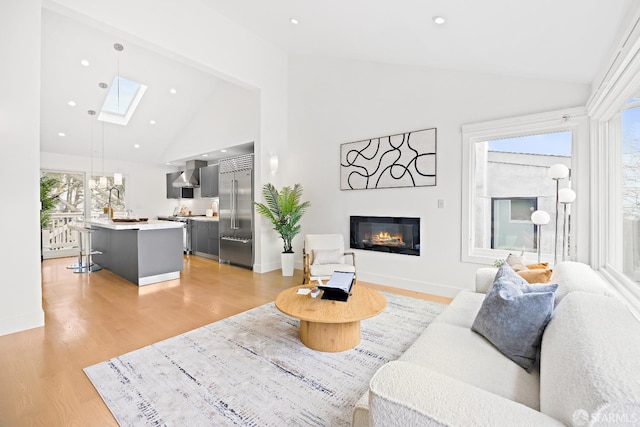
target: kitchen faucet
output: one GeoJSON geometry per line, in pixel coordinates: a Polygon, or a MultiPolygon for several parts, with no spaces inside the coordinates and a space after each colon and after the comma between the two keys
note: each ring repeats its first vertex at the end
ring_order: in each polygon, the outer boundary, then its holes
{"type": "Polygon", "coordinates": [[[109,189],[108,209],[108,217],[110,218],[114,217],[113,216],[111,208],[111,201],[112,191],[116,189],[117,195],[118,200],[120,197],[119,189],[114,186],[109,189]]]}

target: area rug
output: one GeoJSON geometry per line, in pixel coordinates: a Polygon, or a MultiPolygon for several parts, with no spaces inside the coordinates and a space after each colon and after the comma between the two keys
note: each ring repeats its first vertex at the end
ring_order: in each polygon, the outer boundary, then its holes
{"type": "Polygon", "coordinates": [[[387,307],[381,315],[362,321],[362,342],[354,349],[337,353],[324,353],[308,349],[299,340],[299,322],[281,313],[272,302],[234,316],[86,368],[85,372],[120,425],[131,426],[349,426],[354,405],[368,387],[369,380],[380,366],[399,357],[445,306],[437,303],[386,293],[387,307]]]}

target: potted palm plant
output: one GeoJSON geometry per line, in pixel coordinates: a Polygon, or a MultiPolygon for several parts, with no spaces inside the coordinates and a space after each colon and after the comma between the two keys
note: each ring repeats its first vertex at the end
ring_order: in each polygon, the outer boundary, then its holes
{"type": "Polygon", "coordinates": [[[303,187],[299,184],[295,184],[293,188],[286,186],[279,192],[272,184],[268,183],[263,186],[262,194],[267,204],[254,202],[257,212],[270,220],[273,225],[274,230],[278,232],[283,241],[283,251],[281,256],[283,276],[292,276],[294,268],[294,253],[292,247],[292,240],[299,233],[300,229],[299,221],[306,210],[310,205],[309,201],[301,202],[303,187]]]}

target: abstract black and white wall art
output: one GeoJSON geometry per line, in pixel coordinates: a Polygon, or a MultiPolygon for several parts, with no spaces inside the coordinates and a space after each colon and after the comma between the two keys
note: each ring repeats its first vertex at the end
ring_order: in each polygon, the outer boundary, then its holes
{"type": "Polygon", "coordinates": [[[340,152],[340,180],[341,190],[430,186],[436,186],[436,158],[437,128],[421,130],[342,144],[340,152]]]}

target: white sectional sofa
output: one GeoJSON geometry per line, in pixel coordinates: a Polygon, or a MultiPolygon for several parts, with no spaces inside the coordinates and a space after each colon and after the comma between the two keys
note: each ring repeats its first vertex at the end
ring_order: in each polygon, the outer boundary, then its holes
{"type": "Polygon", "coordinates": [[[539,368],[529,373],[505,356],[483,337],[470,329],[496,273],[496,268],[480,268],[476,276],[476,292],[462,291],[444,311],[400,358],[381,367],[371,380],[369,391],[360,400],[354,409],[352,426],[469,426],[640,425],[640,323],[619,299],[611,294],[607,284],[587,265],[574,262],[563,262],[554,267],[552,283],[558,283],[553,316],[542,336],[539,368]]]}

